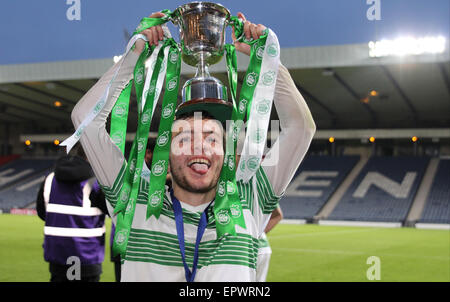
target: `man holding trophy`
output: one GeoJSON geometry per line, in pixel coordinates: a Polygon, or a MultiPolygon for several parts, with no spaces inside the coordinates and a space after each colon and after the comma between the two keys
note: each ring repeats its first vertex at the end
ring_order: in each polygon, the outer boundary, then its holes
{"type": "Polygon", "coordinates": [[[77,131],[65,144],[70,149],[71,142],[79,139],[108,201],[108,209],[116,226],[114,250],[122,259],[122,281],[255,281],[259,239],[272,213],[307,151],[315,131],[315,124],[306,103],[296,88],[287,70],[279,61],[279,46],[275,34],[264,26],[251,23],[241,13],[231,18],[229,11],[218,3],[194,2],[179,7],[174,12],[162,11],[142,20],[120,61],[108,70],[77,104],[72,113],[72,120],[77,131]],[[123,151],[126,120],[117,133],[113,130],[129,107],[119,107],[127,103],[133,80],[138,101],[138,127],[128,160],[124,159],[123,151]],[[147,166],[143,160],[148,138],[149,126],[159,95],[164,90],[162,114],[151,166],[147,166]],[[280,119],[281,134],[267,153],[263,154],[273,101],[280,119]],[[228,99],[226,86],[210,75],[207,67],[220,61],[226,50],[226,55],[231,95],[228,99]],[[236,96],[237,84],[236,57],[234,49],[250,56],[250,63],[242,85],[240,96],[236,96]],[[185,83],[182,89],[182,103],[177,106],[178,89],[181,58],[186,64],[197,67],[197,75],[185,83]],[[239,162],[236,161],[237,140],[245,117],[247,122],[247,132],[239,162]],[[168,20],[180,27],[180,44],[175,43],[165,25],[168,20]],[[233,45],[224,45],[226,25],[233,26],[233,45]],[[111,129],[109,134],[105,127],[106,121],[111,112],[111,129]],[[164,186],[168,171],[172,181],[172,187],[164,186]],[[279,159],[272,165],[267,158],[279,159]]]}

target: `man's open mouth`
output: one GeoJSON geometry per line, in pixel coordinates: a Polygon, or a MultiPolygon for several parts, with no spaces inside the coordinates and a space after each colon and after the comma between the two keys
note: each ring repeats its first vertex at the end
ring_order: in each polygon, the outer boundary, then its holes
{"type": "Polygon", "coordinates": [[[195,172],[199,174],[205,174],[207,173],[210,166],[211,166],[211,162],[207,159],[203,158],[193,158],[188,162],[188,166],[195,172]]]}

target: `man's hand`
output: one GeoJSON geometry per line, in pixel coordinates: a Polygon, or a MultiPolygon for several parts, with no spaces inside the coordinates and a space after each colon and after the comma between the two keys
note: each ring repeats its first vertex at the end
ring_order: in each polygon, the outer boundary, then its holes
{"type": "MultiPolygon", "coordinates": [[[[244,23],[244,34],[247,40],[249,40],[253,38],[254,40],[258,39],[262,34],[263,36],[264,31],[266,28],[264,25],[260,24],[254,24],[246,20],[245,16],[240,12],[239,11],[237,15],[239,19],[241,19],[244,23]]],[[[245,54],[250,55],[251,50],[251,46],[245,43],[236,41],[236,38],[235,33],[233,28],[232,34],[232,38],[234,42],[236,49],[237,50],[245,54]]]]}
{"type": "MultiPolygon", "coordinates": [[[[157,25],[149,28],[141,32],[141,34],[145,35],[147,38],[150,46],[155,45],[155,47],[158,43],[158,42],[163,40],[164,36],[163,30],[161,25],[157,25]]],[[[135,44],[135,47],[134,52],[139,53],[139,54],[143,51],[145,47],[145,43],[142,39],[138,39],[135,44]]],[[[151,18],[160,18],[165,16],[166,15],[160,12],[155,12],[148,17],[151,18]]]]}

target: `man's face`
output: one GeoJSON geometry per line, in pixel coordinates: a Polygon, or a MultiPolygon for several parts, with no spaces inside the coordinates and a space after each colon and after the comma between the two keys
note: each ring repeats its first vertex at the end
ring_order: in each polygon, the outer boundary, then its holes
{"type": "Polygon", "coordinates": [[[205,193],[215,189],[219,178],[224,158],[223,137],[224,133],[221,124],[217,121],[209,119],[195,119],[192,117],[187,119],[177,120],[174,123],[172,129],[172,142],[169,160],[170,164],[170,171],[173,183],[190,192],[201,193],[205,193]]]}

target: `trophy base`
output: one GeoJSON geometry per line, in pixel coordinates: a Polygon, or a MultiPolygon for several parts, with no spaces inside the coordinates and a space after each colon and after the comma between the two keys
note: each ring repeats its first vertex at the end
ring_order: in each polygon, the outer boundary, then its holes
{"type": "Polygon", "coordinates": [[[227,120],[231,120],[233,107],[231,103],[226,101],[217,99],[209,98],[203,98],[201,99],[196,99],[185,102],[179,105],[176,111],[176,117],[186,114],[203,111],[208,113],[225,126],[227,120]]]}

